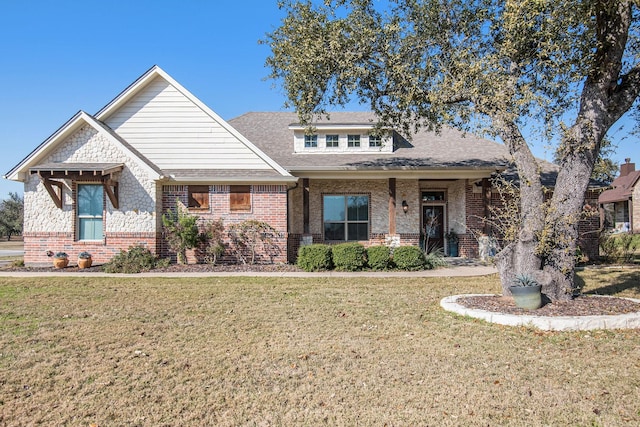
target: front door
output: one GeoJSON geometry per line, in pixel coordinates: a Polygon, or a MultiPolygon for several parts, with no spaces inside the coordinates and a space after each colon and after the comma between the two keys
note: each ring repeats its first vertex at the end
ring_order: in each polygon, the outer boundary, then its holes
{"type": "Polygon", "coordinates": [[[444,251],[444,231],[445,227],[444,220],[444,205],[426,205],[423,206],[422,219],[422,230],[423,240],[422,245],[427,253],[440,249],[440,250],[444,251]]]}

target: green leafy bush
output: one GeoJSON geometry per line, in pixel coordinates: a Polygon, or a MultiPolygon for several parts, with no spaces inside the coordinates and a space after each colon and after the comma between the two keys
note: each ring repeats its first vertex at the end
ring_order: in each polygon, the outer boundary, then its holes
{"type": "Polygon", "coordinates": [[[391,253],[389,247],[381,245],[377,245],[368,247],[366,251],[367,253],[367,258],[369,267],[373,270],[385,270],[389,268],[390,264],[390,259],[391,253]]]}
{"type": "Polygon", "coordinates": [[[426,269],[435,269],[441,267],[447,266],[448,264],[441,249],[439,250],[432,250],[429,254],[425,255],[425,265],[426,269]]]}
{"type": "Polygon", "coordinates": [[[301,246],[298,251],[297,266],[308,272],[317,271],[328,270],[332,268],[332,251],[331,246],[323,244],[311,244],[313,245],[301,246]]]}
{"type": "Polygon", "coordinates": [[[358,271],[363,269],[366,264],[366,250],[362,244],[355,242],[348,243],[342,243],[332,247],[332,257],[335,268],[342,271],[358,271]]]}
{"type": "Polygon", "coordinates": [[[126,251],[122,250],[101,268],[108,273],[139,273],[144,271],[148,271],[154,268],[168,265],[169,260],[160,260],[148,249],[142,246],[132,246],[126,251]]]}
{"type": "Polygon", "coordinates": [[[402,270],[413,271],[425,269],[426,265],[425,255],[421,249],[417,246],[400,246],[393,251],[393,262],[397,268],[402,270]]]}
{"type": "Polygon", "coordinates": [[[198,228],[198,217],[190,214],[183,206],[176,202],[176,207],[167,211],[162,215],[163,231],[164,237],[171,250],[175,252],[177,256],[177,260],[179,264],[186,264],[186,259],[185,250],[192,249],[197,247],[201,241],[201,235],[198,228]]]}

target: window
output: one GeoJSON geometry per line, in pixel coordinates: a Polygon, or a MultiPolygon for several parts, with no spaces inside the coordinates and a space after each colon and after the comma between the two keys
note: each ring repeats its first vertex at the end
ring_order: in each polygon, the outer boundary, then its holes
{"type": "Polygon", "coordinates": [[[230,211],[251,211],[251,195],[250,191],[251,187],[248,185],[230,185],[230,211]]]}
{"type": "Polygon", "coordinates": [[[189,185],[188,188],[188,209],[209,209],[209,187],[205,185],[189,185]]]}
{"type": "Polygon", "coordinates": [[[445,200],[445,192],[443,191],[424,191],[426,192],[422,192],[422,201],[425,202],[444,202],[445,200]]]}
{"type": "Polygon", "coordinates": [[[325,195],[323,199],[323,208],[324,236],[325,240],[348,241],[369,240],[369,197],[366,195],[325,195]]]}
{"type": "Polygon", "coordinates": [[[102,184],[78,184],[77,189],[77,207],[78,229],[78,240],[103,240],[103,226],[104,194],[102,184]]]}
{"type": "Polygon", "coordinates": [[[381,147],[382,145],[382,140],[380,136],[376,136],[370,135],[369,138],[369,147],[381,147]]]}
{"type": "Polygon", "coordinates": [[[304,139],[305,143],[305,148],[313,148],[317,147],[317,135],[305,135],[304,139]]]}
{"type": "Polygon", "coordinates": [[[360,147],[360,135],[348,135],[348,147],[360,147]]]}
{"type": "Polygon", "coordinates": [[[339,136],[337,135],[326,135],[326,147],[329,148],[334,148],[339,147],[339,136]]]}

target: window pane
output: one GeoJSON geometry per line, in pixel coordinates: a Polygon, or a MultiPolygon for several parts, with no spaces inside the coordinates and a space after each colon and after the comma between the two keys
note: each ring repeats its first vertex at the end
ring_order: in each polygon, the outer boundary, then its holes
{"type": "Polygon", "coordinates": [[[348,147],[360,147],[360,135],[348,135],[348,147]]]}
{"type": "Polygon", "coordinates": [[[324,230],[325,240],[345,240],[345,223],[324,223],[324,230]]]}
{"type": "Polygon", "coordinates": [[[317,147],[317,135],[305,135],[304,140],[305,138],[305,147],[317,147]]]}
{"type": "Polygon", "coordinates": [[[339,145],[339,136],[337,135],[326,135],[326,147],[338,147],[339,145]]]}
{"type": "Polygon", "coordinates": [[[368,240],[369,236],[368,235],[368,223],[348,223],[348,240],[368,240]]]}
{"type": "Polygon", "coordinates": [[[324,196],[324,221],[345,221],[345,196],[324,196]]]}
{"type": "Polygon", "coordinates": [[[368,196],[348,196],[348,221],[368,221],[368,196]]]}
{"type": "Polygon", "coordinates": [[[92,184],[88,185],[83,184],[78,185],[77,198],[77,211],[79,216],[102,216],[103,212],[103,189],[102,185],[96,185],[92,184]]]}
{"type": "Polygon", "coordinates": [[[79,218],[79,240],[102,240],[103,236],[102,231],[102,218],[79,218]]]}

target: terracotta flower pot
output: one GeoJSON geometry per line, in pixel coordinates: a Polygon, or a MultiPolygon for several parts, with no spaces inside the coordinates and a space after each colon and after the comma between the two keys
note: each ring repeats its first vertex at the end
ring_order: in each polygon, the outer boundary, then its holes
{"type": "Polygon", "coordinates": [[[53,264],[55,268],[60,269],[67,267],[67,266],[69,262],[68,258],[54,258],[53,260],[53,264]]]}
{"type": "Polygon", "coordinates": [[[78,261],[78,267],[81,269],[83,269],[91,267],[92,263],[92,258],[79,258],[78,261]]]}

